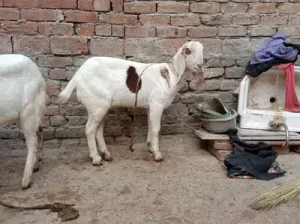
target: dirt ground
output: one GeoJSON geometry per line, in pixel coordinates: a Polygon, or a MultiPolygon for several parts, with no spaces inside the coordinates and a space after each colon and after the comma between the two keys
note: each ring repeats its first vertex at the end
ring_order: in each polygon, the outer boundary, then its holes
{"type": "MultiPolygon", "coordinates": [[[[136,145],[136,149],[132,154],[125,146],[110,145],[114,160],[110,162],[105,162],[103,166],[99,167],[92,166],[89,156],[87,147],[66,147],[58,149],[45,149],[43,163],[39,172],[35,173],[32,187],[26,191],[21,191],[21,180],[23,172],[26,150],[17,150],[1,149],[0,164],[0,184],[1,200],[19,205],[32,205],[56,202],[74,203],[80,214],[79,218],[68,223],[106,224],[148,223],[171,224],[183,223],[216,224],[294,224],[299,223],[300,215],[300,197],[266,212],[256,212],[246,206],[261,192],[269,188],[299,177],[300,165],[299,161],[300,155],[293,153],[279,156],[278,160],[282,167],[288,171],[286,176],[271,181],[249,180],[236,180],[227,178],[225,166],[208,152],[201,149],[201,145],[197,139],[185,136],[162,136],[161,141],[161,150],[166,160],[161,163],[155,163],[143,144],[136,145]]],[[[20,212],[5,208],[0,206],[0,223],[5,224],[40,223],[48,224],[61,223],[56,214],[49,211],[26,211],[20,212]]]]}

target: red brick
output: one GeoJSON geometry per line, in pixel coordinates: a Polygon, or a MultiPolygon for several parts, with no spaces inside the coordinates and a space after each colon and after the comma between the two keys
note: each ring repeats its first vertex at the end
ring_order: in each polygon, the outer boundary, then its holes
{"type": "Polygon", "coordinates": [[[116,12],[122,12],[123,10],[123,0],[112,0],[112,10],[116,12]]]}
{"type": "Polygon", "coordinates": [[[233,24],[246,25],[251,25],[258,24],[260,20],[260,19],[259,15],[253,14],[245,14],[241,15],[237,15],[232,18],[232,22],[233,24]]]}
{"type": "Polygon", "coordinates": [[[107,24],[124,25],[137,25],[137,15],[132,15],[117,13],[119,14],[104,14],[102,17],[102,21],[107,24]]]}
{"type": "Polygon", "coordinates": [[[142,1],[140,2],[128,2],[124,3],[124,12],[126,13],[137,14],[141,14],[152,13],[156,12],[156,2],[150,2],[142,1]]]}
{"type": "Polygon", "coordinates": [[[200,25],[200,19],[198,15],[186,14],[188,15],[186,15],[171,17],[171,25],[176,26],[189,26],[200,25]]]}
{"type": "Polygon", "coordinates": [[[98,39],[91,39],[90,44],[90,51],[92,55],[110,56],[114,57],[123,55],[123,40],[116,38],[102,38],[98,39]]]}
{"type": "Polygon", "coordinates": [[[52,57],[40,56],[42,57],[38,57],[38,66],[42,67],[51,68],[65,68],[67,66],[71,66],[72,64],[72,58],[70,57],[56,57],[50,56],[52,57]]]}
{"type": "Polygon", "coordinates": [[[94,2],[93,6],[95,11],[110,11],[110,0],[94,0],[94,2]]]}
{"type": "Polygon", "coordinates": [[[61,35],[73,35],[74,31],[73,30],[73,24],[71,23],[39,23],[38,26],[39,33],[45,35],[51,36],[52,35],[60,36],[61,35]]]}
{"type": "Polygon", "coordinates": [[[57,69],[52,69],[49,73],[49,77],[50,79],[59,80],[66,80],[66,70],[64,69],[59,69],[55,68],[57,69]]]}
{"type": "Polygon", "coordinates": [[[190,27],[192,28],[188,28],[188,36],[191,37],[213,37],[217,35],[217,27],[190,27]]]}
{"type": "Polygon", "coordinates": [[[246,36],[247,31],[245,26],[225,26],[223,27],[218,27],[218,35],[221,36],[246,36]]]}
{"type": "Polygon", "coordinates": [[[76,31],[77,35],[82,36],[93,36],[95,32],[95,25],[91,24],[81,24],[77,27],[76,31]]]}
{"type": "Polygon", "coordinates": [[[3,7],[4,3],[3,4],[3,0],[0,0],[0,7],[3,7]]]}
{"type": "Polygon", "coordinates": [[[4,4],[2,4],[6,7],[15,7],[32,8],[37,8],[39,5],[39,0],[3,0],[4,4]]]}
{"type": "Polygon", "coordinates": [[[177,38],[186,37],[187,31],[187,29],[185,28],[169,27],[157,27],[157,35],[158,37],[162,37],[169,38],[167,37],[174,38],[174,37],[177,38]]]}
{"type": "Polygon", "coordinates": [[[125,36],[128,37],[155,37],[156,33],[156,31],[154,27],[144,27],[138,26],[136,27],[125,27],[125,36]]]}
{"type": "Polygon", "coordinates": [[[141,15],[139,18],[139,19],[142,24],[142,25],[149,26],[160,26],[169,25],[170,23],[170,16],[162,15],[141,15]]]}
{"type": "Polygon", "coordinates": [[[98,14],[96,12],[92,12],[76,11],[65,11],[64,14],[66,18],[64,19],[68,22],[98,22],[98,14]]]}
{"type": "Polygon", "coordinates": [[[271,36],[275,34],[276,30],[276,28],[274,27],[266,26],[256,25],[258,26],[253,26],[248,28],[250,35],[251,36],[271,36]]]}
{"type": "Polygon", "coordinates": [[[284,4],[280,4],[278,7],[280,13],[292,14],[296,14],[299,13],[300,9],[300,4],[294,3],[296,4],[290,3],[282,3],[284,4]]]}
{"type": "Polygon", "coordinates": [[[46,81],[46,90],[47,94],[51,95],[50,96],[54,95],[57,96],[59,94],[60,90],[60,85],[59,81],[48,79],[46,81]]]}
{"type": "Polygon", "coordinates": [[[46,116],[52,116],[57,115],[59,114],[59,110],[58,106],[54,105],[49,105],[51,106],[47,106],[46,111],[46,116]]]}
{"type": "Polygon", "coordinates": [[[109,25],[97,25],[96,28],[96,35],[105,36],[111,36],[112,32],[111,26],[109,25]]]}
{"type": "MultiPolygon", "coordinates": [[[[297,16],[289,16],[288,21],[288,25],[295,26],[299,25],[300,23],[300,16],[298,15],[299,16],[295,15],[297,16]]],[[[282,23],[284,24],[277,24],[280,25],[284,25],[287,23],[282,23]]],[[[281,15],[280,17],[282,17],[281,15]]]]}
{"type": "Polygon", "coordinates": [[[212,26],[221,25],[231,25],[232,23],[232,15],[228,14],[224,14],[226,15],[202,15],[201,18],[201,24],[206,25],[212,26]]]}
{"type": "Polygon", "coordinates": [[[93,0],[78,0],[78,9],[87,10],[93,10],[93,0]]]}
{"type": "Polygon", "coordinates": [[[45,53],[50,53],[49,44],[49,40],[47,37],[31,36],[14,36],[13,39],[13,43],[14,53],[34,54],[45,53]]]}
{"type": "Polygon", "coordinates": [[[167,1],[165,2],[158,2],[157,7],[157,12],[162,13],[188,13],[189,11],[189,2],[181,2],[167,1]]]}
{"type": "Polygon", "coordinates": [[[111,30],[112,28],[112,36],[119,37],[124,37],[125,33],[124,28],[124,26],[120,25],[112,25],[111,30]]]}
{"type": "Polygon", "coordinates": [[[143,58],[149,58],[151,59],[160,55],[174,55],[183,44],[185,43],[186,39],[184,38],[168,39],[146,38],[126,38],[124,44],[124,54],[127,56],[133,56],[143,58]]]}
{"type": "Polygon", "coordinates": [[[276,6],[275,4],[267,3],[252,3],[254,4],[250,4],[249,12],[252,13],[262,13],[266,14],[269,13],[276,13],[276,6]]]}
{"type": "Polygon", "coordinates": [[[56,19],[56,14],[55,10],[47,9],[21,9],[21,19],[35,21],[55,21],[56,19]]]}
{"type": "Polygon", "coordinates": [[[289,27],[285,26],[286,27],[280,27],[278,28],[278,32],[283,32],[288,36],[299,36],[300,34],[300,27],[298,26],[289,27]]]}
{"type": "Polygon", "coordinates": [[[41,9],[42,8],[47,8],[64,9],[76,9],[77,7],[77,0],[40,0],[41,9]]]}
{"type": "Polygon", "coordinates": [[[229,3],[227,4],[221,5],[221,12],[224,13],[243,13],[247,12],[248,6],[248,4],[233,3],[229,3]]]}
{"type": "Polygon", "coordinates": [[[20,13],[18,9],[10,8],[0,8],[0,19],[3,20],[19,20],[20,18],[20,13]]]}
{"type": "Polygon", "coordinates": [[[0,54],[12,53],[13,52],[12,49],[11,37],[7,35],[0,35],[0,54]]]}
{"type": "Polygon", "coordinates": [[[37,34],[37,23],[33,22],[25,22],[27,23],[21,22],[14,22],[10,21],[12,22],[2,22],[1,26],[0,27],[0,31],[1,33],[14,34],[37,34]]]}
{"type": "Polygon", "coordinates": [[[290,20],[291,18],[288,18],[287,14],[286,16],[282,15],[262,15],[260,20],[260,24],[269,25],[286,25],[288,20],[288,19],[290,20]]]}
{"type": "Polygon", "coordinates": [[[87,39],[83,37],[65,37],[67,36],[62,37],[58,36],[59,37],[51,37],[50,40],[50,45],[51,51],[53,54],[64,55],[75,55],[84,54],[88,53],[87,44],[87,39]]]}
{"type": "Polygon", "coordinates": [[[190,7],[190,11],[192,12],[201,13],[209,14],[210,13],[218,13],[220,11],[220,7],[219,3],[211,3],[205,2],[202,2],[198,3],[191,3],[190,7]]]}

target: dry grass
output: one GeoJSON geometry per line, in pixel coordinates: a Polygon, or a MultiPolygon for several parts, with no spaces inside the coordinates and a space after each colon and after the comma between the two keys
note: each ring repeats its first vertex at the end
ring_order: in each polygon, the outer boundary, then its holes
{"type": "Polygon", "coordinates": [[[299,192],[300,194],[300,179],[298,179],[293,181],[274,188],[262,194],[255,199],[250,205],[251,208],[257,210],[267,210],[272,208],[280,204],[288,201],[295,197],[299,192]]]}

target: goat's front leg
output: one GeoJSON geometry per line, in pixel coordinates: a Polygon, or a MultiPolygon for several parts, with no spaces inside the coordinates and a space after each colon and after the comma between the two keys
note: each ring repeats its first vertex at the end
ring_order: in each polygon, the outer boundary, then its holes
{"type": "Polygon", "coordinates": [[[151,128],[151,144],[150,149],[151,151],[154,155],[154,160],[158,162],[164,161],[161,153],[159,150],[159,134],[161,126],[161,118],[163,110],[163,107],[160,105],[152,105],[154,106],[150,106],[149,116],[151,128]]]}

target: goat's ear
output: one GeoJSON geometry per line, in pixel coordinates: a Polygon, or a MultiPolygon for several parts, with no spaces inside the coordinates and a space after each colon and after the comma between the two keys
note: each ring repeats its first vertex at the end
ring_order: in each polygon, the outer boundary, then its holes
{"type": "Polygon", "coordinates": [[[182,51],[183,54],[187,55],[191,54],[191,50],[187,47],[185,46],[182,51]]]}

